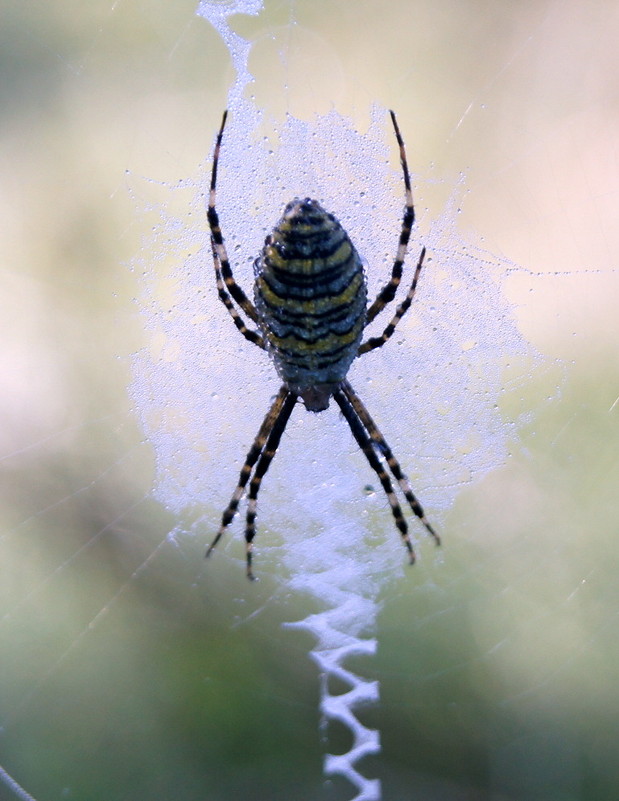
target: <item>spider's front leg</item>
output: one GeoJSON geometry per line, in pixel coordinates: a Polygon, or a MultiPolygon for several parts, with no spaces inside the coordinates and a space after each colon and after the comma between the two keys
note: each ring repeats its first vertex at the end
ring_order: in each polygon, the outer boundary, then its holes
{"type": "Polygon", "coordinates": [[[256,309],[234,278],[227,253],[216,207],[216,191],[218,166],[223,134],[227,119],[227,109],[223,115],[221,125],[216,140],[213,157],[207,217],[211,233],[213,251],[215,256],[216,274],[218,270],[226,289],[245,314],[253,321],[258,323],[259,319],[256,309]]]}
{"type": "Polygon", "coordinates": [[[413,299],[415,294],[419,277],[424,261],[426,250],[424,246],[421,252],[415,271],[411,285],[405,298],[397,308],[393,317],[380,336],[376,337],[371,337],[360,345],[357,354],[359,356],[385,344],[394,332],[397,325],[411,305],[413,299]]]}
{"type": "Polygon", "coordinates": [[[391,277],[389,281],[382,289],[367,311],[366,318],[367,323],[372,322],[375,318],[394,297],[401,280],[402,272],[412,228],[415,221],[415,214],[411,184],[404,142],[400,132],[394,111],[390,110],[390,114],[400,154],[400,159],[405,187],[405,208],[396,257],[393,264],[391,277]]]}
{"type": "Polygon", "coordinates": [[[251,342],[266,350],[266,344],[264,338],[256,331],[249,329],[235,307],[227,291],[222,277],[220,265],[213,237],[211,235],[211,245],[219,299],[221,300],[231,316],[236,327],[245,338],[251,342]]]}

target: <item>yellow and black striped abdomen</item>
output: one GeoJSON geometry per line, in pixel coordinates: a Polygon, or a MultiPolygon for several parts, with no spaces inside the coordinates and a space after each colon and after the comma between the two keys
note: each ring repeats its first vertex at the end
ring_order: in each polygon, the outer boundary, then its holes
{"type": "Polygon", "coordinates": [[[315,200],[293,200],[286,207],[279,223],[267,238],[261,255],[256,264],[255,299],[261,326],[278,373],[290,389],[303,397],[307,407],[315,411],[326,408],[326,403],[318,399],[319,408],[312,408],[312,390],[323,387],[318,395],[331,394],[342,382],[357,352],[365,321],[366,301],[366,282],[361,261],[347,234],[335,217],[324,210],[315,200]]]}

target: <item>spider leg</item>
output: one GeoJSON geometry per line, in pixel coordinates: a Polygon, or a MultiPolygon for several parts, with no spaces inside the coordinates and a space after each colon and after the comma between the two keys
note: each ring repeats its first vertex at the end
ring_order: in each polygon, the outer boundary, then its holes
{"type": "Polygon", "coordinates": [[[246,517],[245,539],[246,543],[246,567],[248,579],[254,580],[252,569],[252,559],[253,541],[256,531],[255,521],[257,512],[257,499],[262,480],[268,469],[279,445],[282,436],[298,397],[295,393],[287,391],[280,411],[272,426],[266,444],[263,449],[251,480],[248,495],[248,507],[246,517]]]}
{"type": "Polygon", "coordinates": [[[215,537],[206,552],[206,557],[209,557],[235,516],[240,501],[244,493],[245,486],[250,477],[253,467],[260,456],[271,432],[276,423],[289,392],[286,387],[282,385],[275,400],[265,416],[258,433],[248,453],[240,474],[239,481],[230,501],[223,514],[220,527],[215,537]]]}
{"type": "Polygon", "coordinates": [[[410,483],[393,454],[381,432],[367,410],[365,406],[348,381],[345,381],[342,386],[343,391],[371,438],[373,444],[386,461],[393,475],[398,482],[412,510],[434,540],[438,547],[441,543],[441,539],[426,518],[422,507],[413,492],[410,483]]]}
{"type": "Polygon", "coordinates": [[[213,237],[211,237],[211,243],[218,294],[220,299],[223,303],[231,316],[236,327],[246,339],[264,349],[266,349],[266,345],[262,336],[256,331],[248,329],[243,319],[235,307],[226,288],[223,280],[213,237]]]}
{"type": "Polygon", "coordinates": [[[405,208],[397,253],[393,264],[391,278],[378,294],[376,298],[366,313],[366,325],[372,321],[394,297],[402,276],[403,265],[407,251],[411,230],[415,220],[415,215],[410,177],[407,161],[404,142],[399,129],[394,111],[389,111],[394,129],[397,142],[399,146],[400,158],[403,173],[405,188],[405,208]]]}
{"type": "Polygon", "coordinates": [[[397,308],[395,314],[380,336],[370,338],[361,344],[357,352],[357,357],[383,345],[390,338],[394,331],[397,324],[402,318],[410,306],[414,297],[419,277],[425,256],[426,250],[424,246],[421,252],[415,271],[412,283],[406,296],[402,303],[397,308]]]}
{"type": "Polygon", "coordinates": [[[241,288],[236,282],[233,276],[224,242],[216,207],[216,193],[217,171],[222,139],[228,113],[226,109],[223,115],[214,150],[210,189],[207,217],[212,236],[213,246],[216,252],[220,266],[220,272],[226,287],[232,297],[251,320],[258,323],[258,315],[254,306],[241,288]]]}
{"type": "Polygon", "coordinates": [[[415,563],[415,553],[409,537],[407,524],[389,478],[373,447],[372,442],[358,414],[352,405],[344,390],[340,389],[333,396],[349,425],[354,437],[367,459],[371,467],[376,473],[387,496],[397,528],[400,532],[403,542],[408,552],[410,565],[415,563]]]}

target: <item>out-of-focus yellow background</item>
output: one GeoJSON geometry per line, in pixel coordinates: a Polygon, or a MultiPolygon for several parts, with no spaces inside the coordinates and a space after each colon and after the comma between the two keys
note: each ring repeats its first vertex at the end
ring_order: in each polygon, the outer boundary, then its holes
{"type": "MultiPolygon", "coordinates": [[[[285,595],[268,604],[277,582],[267,577],[249,595],[241,570],[200,572],[204,542],[165,543],[176,519],[150,497],[154,461],[127,399],[131,354],[147,342],[135,302],[140,278],[126,267],[150,232],[137,207],[159,199],[157,182],[176,182],[207,160],[233,73],[226,48],[206,21],[195,16],[195,0],[124,2],[3,2],[0,30],[1,356],[0,425],[0,762],[38,801],[147,799],[347,799],[352,794],[343,781],[322,786],[317,677],[309,658],[310,638],[279,626],[308,612],[303,599],[285,595]]],[[[605,801],[619,793],[616,745],[619,734],[617,615],[619,388],[618,242],[619,10],[612,2],[403,2],[302,0],[267,3],[262,15],[233,19],[234,30],[255,43],[250,61],[257,104],[273,114],[326,112],[332,105],[364,127],[373,101],[396,109],[418,171],[432,164],[448,182],[465,172],[467,192],[459,218],[461,229],[482,238],[485,248],[526,268],[505,283],[523,333],[541,353],[566,365],[561,391],[556,394],[556,369],[531,376],[530,417],[512,444],[510,463],[461,493],[447,521],[444,564],[428,563],[386,589],[378,630],[379,656],[359,668],[381,680],[382,705],[364,717],[381,730],[383,752],[363,769],[382,778],[385,798],[605,801]]],[[[346,735],[335,730],[328,748],[346,748],[346,735]]],[[[432,214],[434,193],[428,188],[422,203],[432,214]]]]}

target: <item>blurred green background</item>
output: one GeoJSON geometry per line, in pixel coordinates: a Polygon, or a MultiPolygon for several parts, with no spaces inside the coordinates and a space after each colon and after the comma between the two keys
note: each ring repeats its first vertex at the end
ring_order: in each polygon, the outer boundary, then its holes
{"type": "MultiPolygon", "coordinates": [[[[347,747],[346,733],[333,730],[328,746],[320,742],[317,673],[307,656],[312,639],[279,625],[310,612],[306,600],[282,591],[275,562],[250,592],[237,565],[224,562],[204,578],[201,540],[165,541],[177,521],[150,497],[154,459],[130,410],[130,354],[147,342],[135,304],[139,283],[127,266],[150,231],[135,206],[157,199],[158,185],[135,181],[136,176],[170,183],[192,174],[208,156],[233,73],[226,49],[208,22],[195,16],[195,0],[3,2],[0,30],[2,366],[0,589],[0,763],[39,801],[149,799],[348,799],[352,793],[343,780],[323,784],[322,754],[347,747]]],[[[382,704],[362,718],[380,729],[383,753],[363,770],[382,779],[385,799],[606,801],[619,795],[617,520],[619,420],[617,226],[619,91],[619,10],[614,3],[498,2],[299,0],[267,3],[261,16],[235,18],[234,30],[256,43],[250,60],[257,103],[273,114],[326,112],[332,105],[364,127],[372,102],[396,108],[419,171],[433,163],[448,181],[467,174],[459,226],[528,270],[505,281],[522,331],[541,353],[566,365],[561,393],[556,395],[557,370],[531,375],[529,420],[522,425],[508,464],[462,492],[445,524],[444,562],[429,561],[386,587],[378,630],[378,656],[355,667],[380,680],[382,704]]],[[[431,187],[422,205],[434,208],[431,187]]]]}

